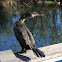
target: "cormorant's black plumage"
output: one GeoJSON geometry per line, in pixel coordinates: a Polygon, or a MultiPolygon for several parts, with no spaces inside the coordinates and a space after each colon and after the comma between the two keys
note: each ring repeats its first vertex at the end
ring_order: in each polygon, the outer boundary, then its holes
{"type": "Polygon", "coordinates": [[[22,15],[20,19],[25,19],[31,17],[31,14],[30,13],[26,13],[22,15]]]}
{"type": "MultiPolygon", "coordinates": [[[[45,57],[44,53],[38,49],[37,48],[35,44],[34,38],[33,37],[30,31],[26,26],[25,24],[21,23],[19,22],[21,21],[16,21],[14,26],[13,29],[16,37],[20,44],[22,48],[22,52],[24,52],[24,48],[25,50],[29,49],[33,50],[34,53],[39,57],[39,56],[44,57],[45,57]]],[[[27,15],[27,17],[28,17],[28,16],[27,15]]]]}

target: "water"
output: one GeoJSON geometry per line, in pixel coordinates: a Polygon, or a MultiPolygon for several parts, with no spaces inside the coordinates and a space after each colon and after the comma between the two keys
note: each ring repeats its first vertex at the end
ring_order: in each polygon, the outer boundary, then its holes
{"type": "Polygon", "coordinates": [[[16,10],[12,9],[10,11],[6,9],[5,8],[5,12],[2,8],[2,12],[0,8],[0,51],[12,49],[11,50],[15,51],[13,52],[21,51],[21,48],[14,34],[13,29],[14,22],[19,19],[24,12],[26,13],[29,12],[34,12],[32,11],[42,13],[46,16],[42,17],[44,16],[41,17],[41,16],[33,18],[31,18],[25,21],[24,24],[26,24],[26,25],[29,29],[33,35],[34,39],[36,43],[36,45],[38,48],[41,47],[50,45],[60,43],[62,42],[62,7],[58,6],[53,7],[55,6],[42,7],[44,6],[40,7],[42,6],[35,6],[31,8],[27,8],[23,7],[22,9],[20,8],[16,10]]]}

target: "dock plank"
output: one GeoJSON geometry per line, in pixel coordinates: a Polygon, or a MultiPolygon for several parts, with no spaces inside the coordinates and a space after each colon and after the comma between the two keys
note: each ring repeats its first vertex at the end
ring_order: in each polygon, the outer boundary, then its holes
{"type": "MultiPolygon", "coordinates": [[[[62,57],[62,43],[58,43],[60,44],[49,45],[51,46],[40,47],[39,49],[44,52],[44,53],[46,57],[39,58],[35,56],[37,55],[34,55],[34,54],[32,50],[28,50],[27,52],[22,54],[16,55],[18,59],[20,62],[27,61],[29,60],[29,62],[38,62],[45,61],[50,59],[59,58],[57,57],[62,57]],[[20,55],[22,56],[19,56],[20,55]],[[23,57],[24,56],[26,57],[23,57]],[[22,58],[24,59],[21,59],[22,58]]],[[[61,60],[62,60],[62,59],[61,58],[61,60]]]]}
{"type": "Polygon", "coordinates": [[[49,45],[51,46],[40,47],[39,49],[44,52],[44,53],[46,57],[42,57],[42,59],[40,56],[40,58],[35,55],[32,50],[28,50],[27,52],[22,54],[18,54],[14,55],[14,54],[11,50],[1,51],[0,52],[0,62],[53,62],[61,60],[62,62],[62,43],[58,43],[60,44],[49,45]]]}
{"type": "Polygon", "coordinates": [[[4,51],[0,51],[0,62],[19,62],[19,61],[11,50],[8,50],[4,51]]]}

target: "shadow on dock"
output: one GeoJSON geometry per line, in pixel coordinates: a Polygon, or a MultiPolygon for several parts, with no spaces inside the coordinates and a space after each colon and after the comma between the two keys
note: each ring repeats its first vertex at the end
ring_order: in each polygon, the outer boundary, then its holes
{"type": "Polygon", "coordinates": [[[17,53],[16,52],[15,56],[23,61],[27,62],[32,59],[29,58],[29,57],[21,55],[17,53]]]}

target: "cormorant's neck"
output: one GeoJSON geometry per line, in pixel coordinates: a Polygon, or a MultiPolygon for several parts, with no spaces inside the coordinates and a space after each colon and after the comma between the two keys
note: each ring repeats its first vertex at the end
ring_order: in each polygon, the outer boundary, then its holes
{"type": "Polygon", "coordinates": [[[27,19],[21,19],[23,20],[19,21],[21,23],[22,23],[27,19]]]}

